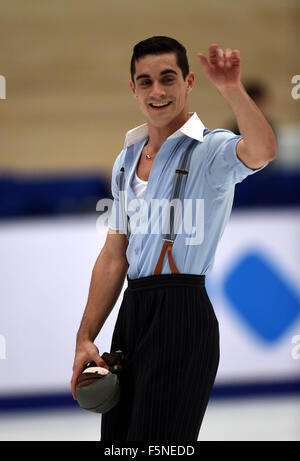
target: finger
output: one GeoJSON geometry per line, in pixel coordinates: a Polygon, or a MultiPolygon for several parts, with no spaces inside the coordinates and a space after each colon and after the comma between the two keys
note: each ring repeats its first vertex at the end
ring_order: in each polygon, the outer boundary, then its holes
{"type": "Polygon", "coordinates": [[[82,373],[84,369],[85,369],[88,362],[83,363],[77,364],[73,366],[73,375],[71,381],[71,390],[73,397],[75,400],[77,399],[76,394],[76,385],[78,376],[82,373]]]}
{"type": "Polygon", "coordinates": [[[109,369],[109,367],[105,361],[99,356],[94,359],[96,360],[94,360],[97,365],[97,366],[102,367],[108,369],[109,369]]]}
{"type": "Polygon", "coordinates": [[[204,69],[204,70],[208,72],[209,70],[209,64],[207,60],[207,59],[204,54],[200,53],[198,53],[198,58],[199,56],[202,65],[204,69]]]}
{"type": "Polygon", "coordinates": [[[226,48],[224,55],[225,57],[225,66],[228,68],[230,68],[232,64],[231,60],[232,58],[232,49],[230,48],[226,48]]]}
{"type": "Polygon", "coordinates": [[[77,376],[76,376],[73,374],[71,382],[71,389],[72,395],[74,400],[77,400],[76,391],[76,386],[77,376]]]}
{"type": "Polygon", "coordinates": [[[217,48],[217,62],[220,67],[224,67],[225,60],[224,57],[224,53],[223,49],[219,48],[217,48]]]}
{"type": "Polygon", "coordinates": [[[240,61],[240,51],[236,49],[232,51],[232,65],[234,66],[239,65],[240,61]]]}
{"type": "Polygon", "coordinates": [[[225,53],[225,57],[226,59],[230,59],[232,54],[232,49],[230,48],[226,48],[225,53]]]}
{"type": "Polygon", "coordinates": [[[109,367],[106,363],[102,358],[100,355],[98,348],[97,347],[94,353],[93,352],[92,360],[95,362],[97,366],[102,367],[109,369],[109,367]]]}
{"type": "Polygon", "coordinates": [[[79,367],[78,366],[74,367],[73,371],[73,375],[71,381],[71,390],[74,400],[77,400],[76,393],[76,385],[77,379],[81,372],[84,370],[85,366],[84,364],[83,366],[79,367]]]}
{"type": "Polygon", "coordinates": [[[213,65],[217,65],[218,56],[217,54],[218,44],[216,43],[212,43],[209,48],[209,59],[211,64],[213,65]]]}

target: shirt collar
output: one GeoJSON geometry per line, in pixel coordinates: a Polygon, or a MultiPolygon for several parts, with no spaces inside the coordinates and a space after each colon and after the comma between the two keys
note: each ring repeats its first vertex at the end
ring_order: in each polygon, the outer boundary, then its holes
{"type": "MultiPolygon", "coordinates": [[[[205,126],[199,118],[196,112],[190,112],[191,116],[185,123],[184,125],[166,139],[170,139],[185,135],[202,142],[203,140],[203,133],[205,126]]],[[[148,135],[148,127],[147,123],[144,124],[132,129],[126,133],[124,147],[125,148],[142,140],[148,135]]]]}

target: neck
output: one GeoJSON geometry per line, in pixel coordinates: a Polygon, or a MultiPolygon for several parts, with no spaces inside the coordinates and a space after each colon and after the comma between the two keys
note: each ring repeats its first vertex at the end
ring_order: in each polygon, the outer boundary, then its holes
{"type": "Polygon", "coordinates": [[[152,149],[157,152],[168,137],[178,130],[179,128],[183,126],[185,122],[189,119],[191,115],[188,111],[184,111],[186,112],[180,114],[175,118],[168,124],[164,126],[160,127],[155,126],[148,121],[148,128],[149,140],[148,144],[151,145],[152,149]]]}

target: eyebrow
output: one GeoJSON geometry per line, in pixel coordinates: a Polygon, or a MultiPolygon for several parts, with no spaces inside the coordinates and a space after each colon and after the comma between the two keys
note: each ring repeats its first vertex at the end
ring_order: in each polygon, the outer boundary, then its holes
{"type": "MultiPolygon", "coordinates": [[[[172,73],[176,75],[177,75],[177,72],[172,69],[166,69],[160,72],[160,74],[161,76],[167,74],[172,73]]],[[[136,81],[143,78],[151,78],[149,74],[142,74],[136,77],[136,81]]]]}

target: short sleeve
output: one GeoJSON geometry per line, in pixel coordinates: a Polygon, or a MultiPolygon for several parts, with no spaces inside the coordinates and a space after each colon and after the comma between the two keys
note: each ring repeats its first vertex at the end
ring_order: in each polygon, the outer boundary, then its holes
{"type": "Polygon", "coordinates": [[[110,212],[108,219],[108,228],[115,230],[121,230],[122,226],[120,220],[120,209],[119,192],[119,188],[120,170],[122,166],[124,157],[124,150],[122,150],[116,159],[112,170],[111,189],[113,200],[112,206],[110,212]]]}
{"type": "Polygon", "coordinates": [[[233,185],[242,181],[248,176],[261,170],[267,166],[269,162],[257,169],[248,168],[238,157],[236,151],[236,145],[242,137],[241,135],[236,135],[231,131],[223,129],[212,130],[207,136],[206,143],[207,143],[206,150],[207,157],[206,162],[206,177],[211,186],[219,192],[225,192],[230,189],[233,185]]]}

